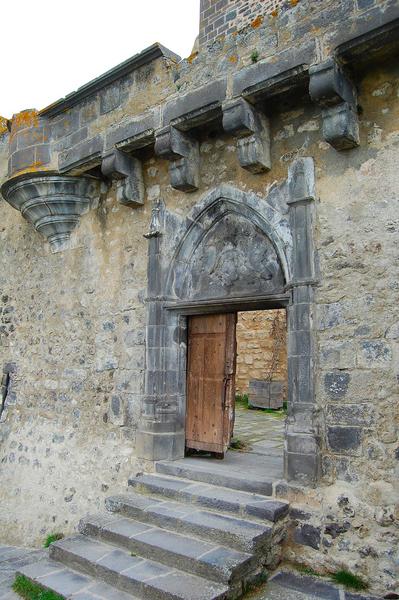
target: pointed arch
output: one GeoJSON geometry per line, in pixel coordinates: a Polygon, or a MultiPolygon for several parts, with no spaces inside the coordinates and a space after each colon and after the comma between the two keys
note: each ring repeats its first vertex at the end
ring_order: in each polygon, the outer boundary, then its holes
{"type": "MultiPolygon", "coordinates": [[[[287,216],[284,212],[284,201],[280,198],[281,207],[277,208],[275,197],[273,203],[252,193],[242,191],[232,186],[222,185],[206,194],[185,219],[176,236],[177,241],[166,277],[165,290],[167,296],[179,299],[188,299],[193,296],[204,295],[206,289],[211,296],[233,295],[245,289],[247,294],[274,293],[282,290],[291,280],[290,260],[292,249],[292,238],[287,216]],[[198,285],[204,289],[193,289],[193,280],[198,285]]],[[[279,195],[276,189],[274,196],[279,195]]]]}

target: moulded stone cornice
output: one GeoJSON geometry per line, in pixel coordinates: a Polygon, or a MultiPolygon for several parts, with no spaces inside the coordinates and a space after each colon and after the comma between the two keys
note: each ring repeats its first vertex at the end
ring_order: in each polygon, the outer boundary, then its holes
{"type": "Polygon", "coordinates": [[[38,174],[8,180],[2,187],[2,194],[6,201],[14,208],[20,211],[23,217],[34,226],[37,231],[46,237],[51,247],[52,252],[57,252],[68,248],[71,233],[78,223],[81,215],[89,211],[99,197],[101,185],[100,181],[87,177],[62,176],[51,174],[38,174]]]}

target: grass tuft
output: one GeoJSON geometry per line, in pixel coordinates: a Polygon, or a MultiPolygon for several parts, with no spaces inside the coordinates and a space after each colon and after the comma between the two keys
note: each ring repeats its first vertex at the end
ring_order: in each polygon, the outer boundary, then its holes
{"type": "Polygon", "coordinates": [[[256,63],[259,59],[259,52],[257,50],[253,50],[250,56],[252,63],[256,63]]]}
{"type": "Polygon", "coordinates": [[[237,450],[244,451],[248,449],[248,445],[245,441],[241,440],[238,438],[232,438],[230,442],[229,448],[233,450],[237,450]]]}
{"type": "Polygon", "coordinates": [[[358,576],[353,574],[348,571],[344,570],[340,570],[335,573],[331,574],[331,579],[336,583],[352,589],[359,590],[364,590],[368,588],[368,584],[362,579],[358,576]]]}
{"type": "Polygon", "coordinates": [[[50,545],[51,544],[56,541],[64,538],[64,534],[60,533],[54,533],[48,535],[44,542],[44,548],[48,548],[50,545]]]}
{"type": "Polygon", "coordinates": [[[47,590],[40,585],[33,582],[25,576],[21,575],[16,575],[12,588],[17,594],[26,600],[63,600],[62,596],[50,590],[47,590]]]}
{"type": "Polygon", "coordinates": [[[236,405],[238,405],[244,408],[248,409],[249,405],[248,406],[249,399],[248,394],[237,394],[235,397],[235,401],[236,405]]]}
{"type": "Polygon", "coordinates": [[[305,575],[313,577],[321,577],[321,574],[315,571],[310,567],[297,563],[293,563],[292,566],[293,568],[302,574],[305,575]]]}

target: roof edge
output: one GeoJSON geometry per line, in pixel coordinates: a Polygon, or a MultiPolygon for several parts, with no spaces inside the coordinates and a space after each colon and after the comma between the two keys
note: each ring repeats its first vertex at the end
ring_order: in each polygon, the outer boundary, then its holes
{"type": "Polygon", "coordinates": [[[158,58],[165,57],[177,63],[181,61],[181,57],[164,46],[158,43],[154,43],[139,53],[133,56],[80,87],[75,91],[58,100],[39,111],[40,116],[53,117],[72,107],[118,79],[122,77],[144,65],[149,63],[158,58]]]}

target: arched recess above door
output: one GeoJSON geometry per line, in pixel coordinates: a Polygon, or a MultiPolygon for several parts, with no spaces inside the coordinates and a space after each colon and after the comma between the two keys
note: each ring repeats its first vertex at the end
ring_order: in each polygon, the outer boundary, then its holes
{"type": "Polygon", "coordinates": [[[198,203],[180,226],[174,238],[176,244],[171,258],[165,284],[165,293],[168,298],[185,301],[218,298],[227,298],[281,294],[291,277],[290,264],[293,243],[288,218],[288,207],[281,188],[277,187],[272,190],[267,198],[261,198],[257,195],[239,190],[231,186],[223,185],[213,190],[198,203]]]}

